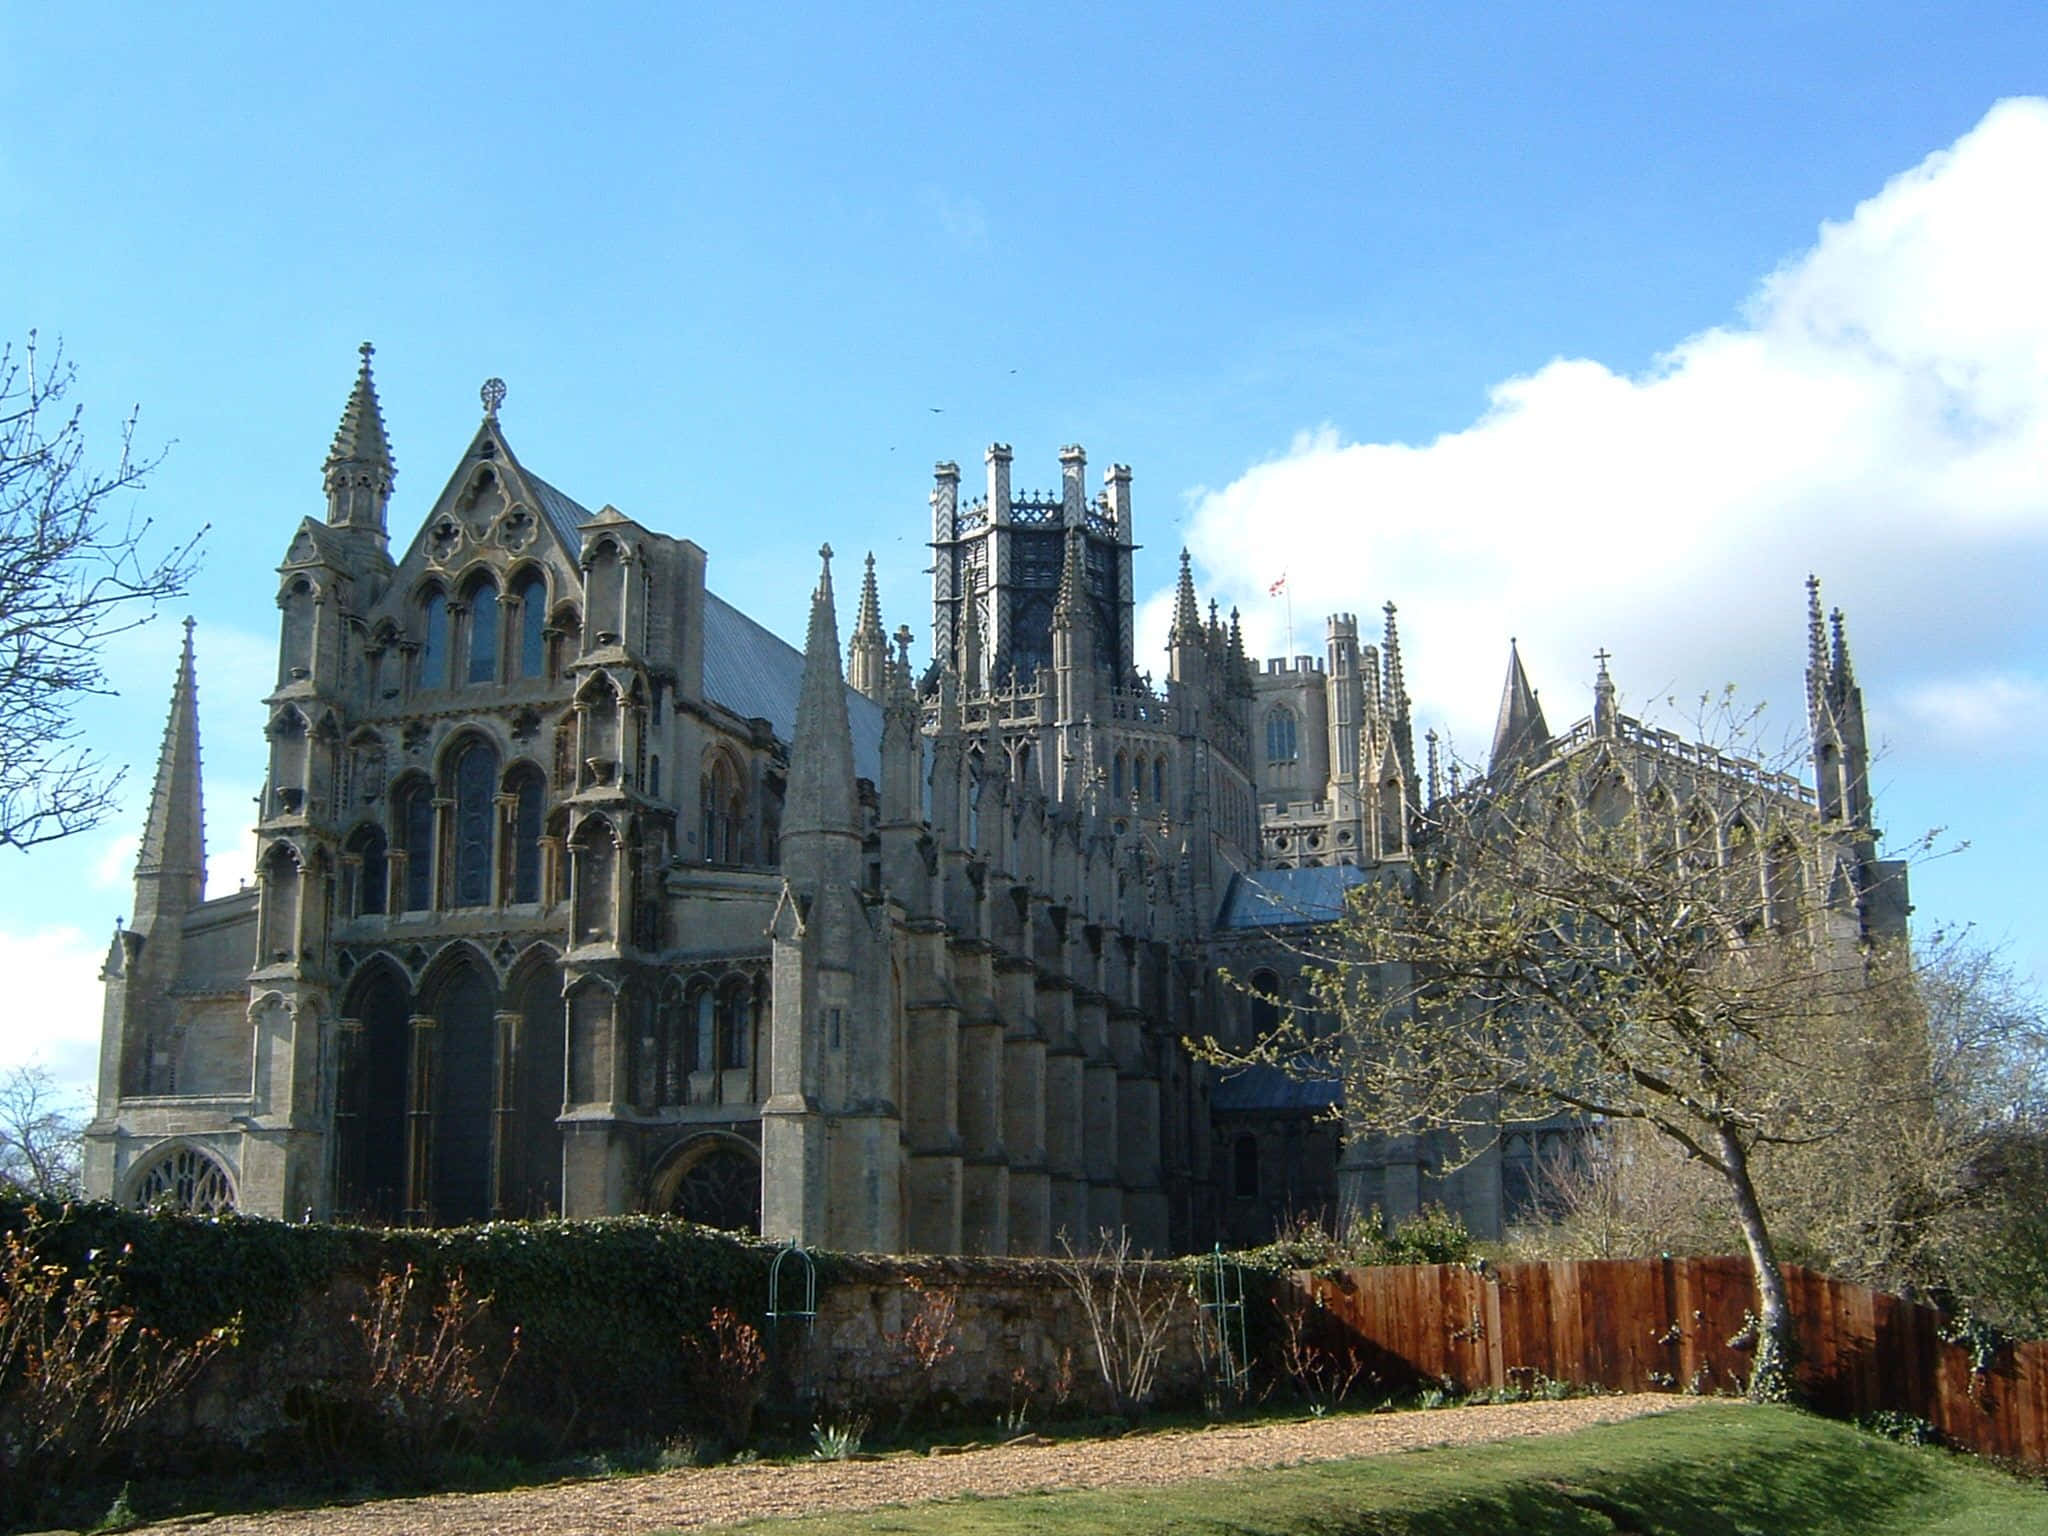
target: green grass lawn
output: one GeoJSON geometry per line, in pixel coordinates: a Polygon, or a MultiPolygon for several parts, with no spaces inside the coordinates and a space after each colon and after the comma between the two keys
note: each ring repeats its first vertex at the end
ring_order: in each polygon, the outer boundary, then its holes
{"type": "Polygon", "coordinates": [[[1905,1447],[1791,1410],[1728,1403],[1588,1429],[1567,1436],[1427,1451],[1263,1472],[1158,1490],[1056,1494],[938,1503],[849,1515],[749,1522],[745,1530],[905,1533],[909,1536],[991,1536],[1036,1533],[1172,1536],[1365,1536],[1549,1536],[1553,1533],[1636,1533],[1645,1536],[2048,1536],[2048,1490],[1948,1453],[1905,1447]]]}

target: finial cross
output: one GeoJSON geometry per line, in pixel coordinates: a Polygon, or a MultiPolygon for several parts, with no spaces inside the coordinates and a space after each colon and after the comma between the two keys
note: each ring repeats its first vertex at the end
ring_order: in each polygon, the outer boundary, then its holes
{"type": "Polygon", "coordinates": [[[1599,666],[1600,672],[1605,675],[1607,669],[1607,663],[1611,658],[1611,653],[1603,647],[1594,652],[1594,657],[1599,666]]]}
{"type": "Polygon", "coordinates": [[[480,390],[480,397],[488,419],[495,419],[499,409],[506,397],[507,389],[505,382],[501,378],[493,377],[486,380],[480,390]]]}

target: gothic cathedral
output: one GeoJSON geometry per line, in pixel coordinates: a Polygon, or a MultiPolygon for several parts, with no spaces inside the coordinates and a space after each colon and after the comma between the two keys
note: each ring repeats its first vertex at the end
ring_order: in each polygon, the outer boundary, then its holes
{"type": "MultiPolygon", "coordinates": [[[[885,632],[870,558],[843,653],[830,547],[822,550],[803,649],[791,647],[708,589],[706,550],[605,507],[593,513],[519,463],[500,425],[503,384],[485,385],[483,420],[414,535],[395,553],[386,527],[395,471],[366,347],[325,467],[326,516],[301,522],[279,568],[280,645],[254,887],[206,900],[194,640],[188,623],[136,875],[135,913],[109,947],[97,1116],[88,1130],[88,1188],[127,1203],[394,1224],[653,1211],[838,1249],[1033,1254],[1107,1227],[1158,1253],[1264,1240],[1284,1216],[1446,1201],[1486,1234],[1514,1216],[1539,1146],[1532,1132],[1451,1173],[1429,1146],[1345,1144],[1334,1086],[1199,1065],[1184,1038],[1248,1039],[1273,996],[1300,990],[1285,930],[1336,916],[1349,884],[1405,868],[1446,785],[1433,734],[1418,765],[1395,612],[1372,645],[1349,614],[1330,618],[1326,656],[1249,660],[1235,619],[1200,606],[1184,553],[1162,680],[1141,671],[1134,632],[1132,473],[1113,464],[1091,496],[1081,449],[1062,449],[1057,492],[1013,493],[1009,448],[988,448],[986,494],[965,500],[957,464],[935,470],[931,660],[918,671],[908,627],[885,632]]],[[[1555,738],[1513,653],[1490,765],[1652,793],[1678,760],[1734,846],[1759,794],[1839,826],[1829,871],[1758,868],[1760,881],[1823,880],[1846,933],[1903,931],[1904,874],[1874,853],[1861,708],[1838,615],[1827,633],[1811,595],[1809,693],[1816,788],[1724,764],[1616,712],[1603,663],[1593,718],[1555,738]]]]}

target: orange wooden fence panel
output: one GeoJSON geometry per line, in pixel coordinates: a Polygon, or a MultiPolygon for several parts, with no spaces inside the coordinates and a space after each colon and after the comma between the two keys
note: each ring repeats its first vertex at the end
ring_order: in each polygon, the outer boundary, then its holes
{"type": "MultiPolygon", "coordinates": [[[[1447,1383],[1459,1391],[1531,1385],[1535,1376],[1620,1390],[1740,1391],[1747,1379],[1753,1341],[1744,1336],[1754,1300],[1748,1265],[1742,1258],[1714,1258],[1513,1263],[1482,1272],[1456,1265],[1385,1267],[1295,1277],[1331,1321],[1364,1348],[1384,1389],[1447,1383]]],[[[1958,1445],[2036,1466],[2048,1466],[2048,1341],[2005,1344],[1980,1359],[1965,1345],[1942,1339],[1946,1319],[1934,1309],[1790,1266],[1785,1281],[1801,1339],[1795,1376],[1802,1396],[1818,1410],[1846,1418],[1888,1409],[1928,1420],[1958,1445]]]]}

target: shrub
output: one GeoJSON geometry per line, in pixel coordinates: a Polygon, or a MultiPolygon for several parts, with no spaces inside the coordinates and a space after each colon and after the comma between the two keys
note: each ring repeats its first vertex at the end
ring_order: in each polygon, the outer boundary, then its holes
{"type": "Polygon", "coordinates": [[[177,1340],[141,1323],[134,1309],[109,1300],[109,1278],[125,1255],[105,1264],[94,1254],[88,1267],[75,1275],[40,1252],[41,1225],[32,1221],[25,1232],[0,1233],[0,1490],[8,1507],[25,1510],[100,1467],[131,1446],[139,1429],[237,1335],[232,1324],[215,1327],[190,1340],[177,1340]]]}
{"type": "Polygon", "coordinates": [[[758,1329],[740,1320],[732,1308],[721,1306],[713,1309],[704,1335],[686,1338],[684,1348],[694,1363],[694,1374],[700,1388],[700,1404],[712,1427],[729,1450],[738,1451],[751,1437],[754,1415],[763,1391],[761,1375],[765,1360],[758,1329]]]}

